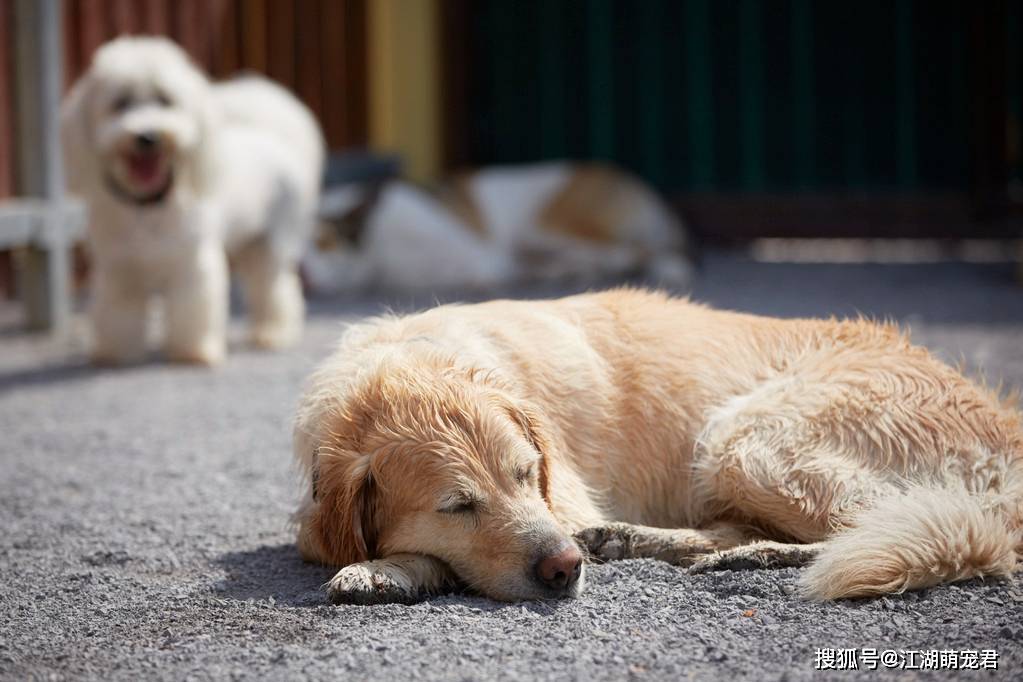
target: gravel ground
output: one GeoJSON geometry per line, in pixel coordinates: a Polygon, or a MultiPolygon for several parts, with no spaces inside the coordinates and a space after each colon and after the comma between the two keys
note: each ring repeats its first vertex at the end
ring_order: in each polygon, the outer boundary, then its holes
{"type": "MultiPolygon", "coordinates": [[[[803,679],[815,676],[816,649],[998,650],[998,676],[1023,680],[1023,584],[974,582],[875,600],[814,605],[792,596],[797,569],[692,576],[656,561],[635,561],[592,567],[587,594],[575,601],[504,604],[469,596],[446,596],[413,606],[337,607],[327,605],[319,588],[330,572],[299,561],[287,523],[298,489],[289,459],[288,422],[304,376],[327,349],[347,318],[382,308],[375,300],[315,304],[306,341],[297,352],[269,356],[237,348],[225,367],[212,371],[153,363],[125,370],[96,371],[86,366],[76,341],[55,342],[0,330],[0,677],[6,679],[204,679],[208,678],[479,679],[803,679]]],[[[801,266],[756,264],[728,254],[710,254],[693,295],[720,306],[781,315],[869,314],[909,323],[917,340],[1009,387],[1023,387],[1023,290],[1012,283],[1010,267],[955,264],[910,266],[801,266]]]]}

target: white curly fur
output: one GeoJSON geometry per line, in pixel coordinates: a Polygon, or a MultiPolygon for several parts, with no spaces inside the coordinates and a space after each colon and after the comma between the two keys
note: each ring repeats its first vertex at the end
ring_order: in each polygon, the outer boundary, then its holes
{"type": "Polygon", "coordinates": [[[91,66],[66,97],[62,112],[62,132],[70,189],[85,198],[90,212],[88,238],[93,270],[91,313],[95,336],[94,356],[98,361],[119,363],[137,360],[145,354],[146,317],[151,300],[164,299],[166,325],[165,350],[170,359],[214,364],[225,356],[228,303],[228,257],[237,268],[251,318],[253,343],[263,347],[282,347],[294,342],[300,334],[305,310],[296,265],[312,229],[324,156],[322,135],[312,114],[282,87],[254,75],[215,85],[169,39],[123,36],[99,48],[91,66]]]}

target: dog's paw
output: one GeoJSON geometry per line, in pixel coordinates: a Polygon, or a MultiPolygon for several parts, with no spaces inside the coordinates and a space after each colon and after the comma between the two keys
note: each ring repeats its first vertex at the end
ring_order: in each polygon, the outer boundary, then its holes
{"type": "Polygon", "coordinates": [[[90,355],[90,361],[93,366],[100,368],[116,368],[128,365],[142,363],[144,359],[144,354],[137,357],[124,357],[103,353],[95,352],[90,355]]]}
{"type": "Polygon", "coordinates": [[[281,350],[293,346],[301,339],[301,328],[282,325],[273,325],[265,324],[254,327],[250,334],[250,342],[256,349],[270,351],[281,350]]]}
{"type": "Polygon", "coordinates": [[[329,600],[335,604],[369,605],[393,603],[411,604],[420,600],[420,590],[412,584],[404,572],[394,570],[385,561],[369,561],[348,566],[340,570],[325,586],[329,600]]]}
{"type": "Polygon", "coordinates": [[[818,554],[818,548],[813,545],[805,545],[785,544],[767,541],[745,545],[706,555],[698,560],[687,569],[691,573],[702,573],[725,570],[745,570],[770,569],[805,566],[818,554]]]}
{"type": "Polygon", "coordinates": [[[90,352],[90,361],[95,367],[110,368],[139,364],[145,362],[147,355],[145,347],[128,347],[118,348],[103,346],[98,346],[90,352]]]}
{"type": "Polygon", "coordinates": [[[610,525],[585,529],[575,534],[575,539],[587,553],[590,560],[601,562],[618,560],[630,557],[630,549],[632,542],[632,527],[628,524],[608,524],[610,525]]]}
{"type": "Polygon", "coordinates": [[[221,364],[226,356],[226,344],[221,341],[215,341],[193,346],[169,346],[165,351],[167,359],[171,362],[183,364],[190,364],[211,367],[221,364]]]}

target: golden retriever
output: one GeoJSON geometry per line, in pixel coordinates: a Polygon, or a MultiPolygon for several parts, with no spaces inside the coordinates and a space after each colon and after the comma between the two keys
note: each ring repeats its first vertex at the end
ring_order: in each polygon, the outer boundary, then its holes
{"type": "Polygon", "coordinates": [[[653,557],[700,569],[809,565],[800,579],[806,597],[826,599],[897,592],[975,576],[1005,576],[1015,569],[1023,520],[1023,428],[1018,410],[908,341],[895,327],[862,320],[782,320],[715,310],[659,293],[621,289],[554,300],[442,306],[420,314],[376,319],[349,329],[335,352],[313,376],[298,413],[294,444],[310,486],[297,516],[299,549],[305,558],[342,568],[327,586],[335,602],[409,601],[459,582],[494,599],[508,600],[576,596],[585,586],[584,550],[597,559],[653,557]]]}

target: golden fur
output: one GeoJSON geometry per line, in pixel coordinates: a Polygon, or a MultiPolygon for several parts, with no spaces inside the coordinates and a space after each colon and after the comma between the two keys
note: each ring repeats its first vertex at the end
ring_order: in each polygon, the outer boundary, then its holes
{"type": "Polygon", "coordinates": [[[565,235],[596,243],[613,243],[621,238],[619,226],[627,223],[628,214],[637,210],[637,204],[651,200],[651,191],[628,174],[615,168],[595,163],[580,165],[566,185],[554,194],[539,215],[539,223],[541,228],[552,233],[565,235]]]}
{"type": "Polygon", "coordinates": [[[335,600],[409,599],[457,580],[498,599],[577,595],[585,578],[558,591],[537,583],[532,566],[575,536],[595,557],[653,556],[701,568],[737,565],[797,565],[814,560],[802,577],[806,595],[822,599],[900,591],[978,575],[1006,575],[1015,569],[1023,522],[1023,432],[1019,411],[909,342],[895,327],[862,320],[782,320],[715,310],[654,292],[616,290],[555,300],[442,306],[413,316],[379,318],[351,328],[312,379],[297,416],[295,453],[313,483],[299,512],[299,547],[306,558],[343,568],[329,586],[335,600]]]}

